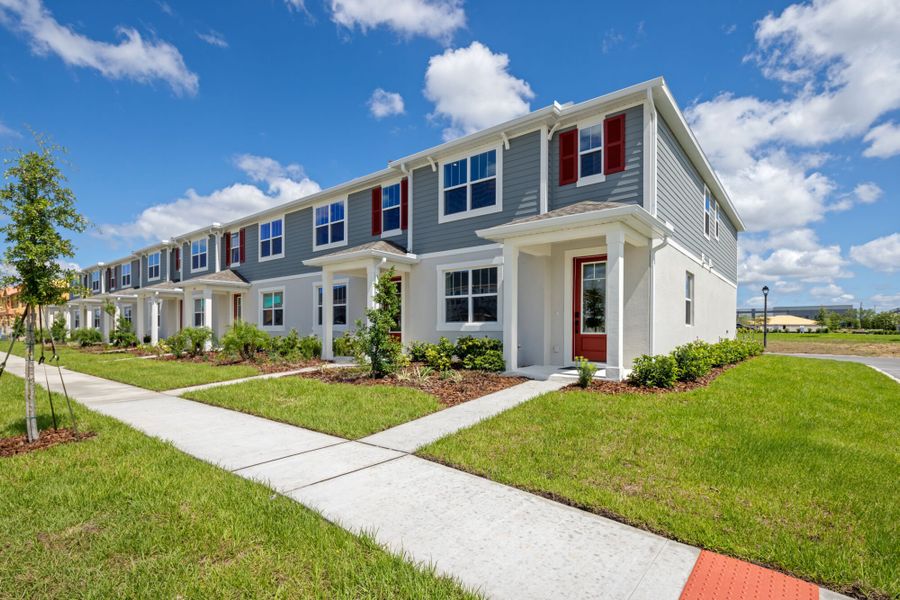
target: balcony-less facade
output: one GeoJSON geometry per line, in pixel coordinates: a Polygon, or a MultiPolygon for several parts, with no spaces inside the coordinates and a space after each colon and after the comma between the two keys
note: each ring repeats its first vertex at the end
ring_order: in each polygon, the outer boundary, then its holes
{"type": "Polygon", "coordinates": [[[351,328],[373,302],[373,284],[380,273],[393,267],[403,303],[398,333],[406,342],[472,334],[502,338],[509,370],[532,365],[569,365],[580,355],[605,365],[608,377],[621,378],[639,354],[665,352],[685,341],[733,336],[737,278],[737,235],[744,227],[728,196],[704,156],[662,78],[577,104],[553,105],[485,130],[391,162],[385,169],[283,205],[224,224],[215,224],[137,251],[130,256],[86,269],[82,281],[90,295],[69,301],[67,320],[109,331],[114,320],[99,308],[108,299],[134,324],[139,336],[154,343],[186,326],[209,326],[220,337],[236,319],[250,320],[276,336],[295,330],[322,336],[327,359],[334,337],[351,328]]]}

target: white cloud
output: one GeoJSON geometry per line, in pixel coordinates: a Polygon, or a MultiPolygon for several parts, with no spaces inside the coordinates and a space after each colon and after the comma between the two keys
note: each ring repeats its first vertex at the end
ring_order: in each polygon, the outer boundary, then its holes
{"type": "Polygon", "coordinates": [[[145,40],[136,29],[120,26],[115,29],[121,39],[118,44],[96,41],[74,31],[70,27],[61,25],[43,5],[41,0],[0,0],[0,22],[9,28],[25,33],[30,39],[32,51],[39,56],[55,54],[68,65],[95,69],[106,77],[113,79],[131,79],[145,84],[158,80],[166,82],[176,94],[195,95],[199,88],[198,76],[187,68],[178,49],[165,41],[145,40]]]}
{"type": "Polygon", "coordinates": [[[285,4],[287,5],[289,9],[297,11],[306,13],[307,11],[304,0],[285,0],[285,4]]]}
{"type": "Polygon", "coordinates": [[[225,222],[320,191],[320,186],[305,175],[301,166],[295,164],[283,165],[271,158],[245,154],[235,157],[234,164],[252,180],[265,184],[266,189],[248,183],[236,183],[204,195],[190,188],[181,199],[148,207],[132,222],[100,226],[101,235],[108,235],[128,240],[139,238],[146,240],[158,240],[181,234],[215,222],[225,222]]]}
{"type": "Polygon", "coordinates": [[[400,93],[388,92],[381,88],[376,88],[372,94],[368,102],[371,114],[377,119],[384,118],[388,116],[404,114],[405,110],[404,101],[400,93]]]}
{"type": "Polygon", "coordinates": [[[888,272],[900,271],[900,233],[896,233],[877,238],[859,246],[851,246],[850,255],[853,260],[871,269],[888,272]]]}
{"type": "Polygon", "coordinates": [[[603,54],[607,54],[616,46],[624,41],[624,36],[613,29],[609,29],[603,36],[601,43],[601,50],[603,54]]]}
{"type": "Polygon", "coordinates": [[[872,128],[865,136],[863,140],[871,144],[864,150],[863,155],[868,157],[887,158],[900,154],[900,126],[891,121],[872,128]]]}
{"type": "Polygon", "coordinates": [[[830,178],[817,170],[822,159],[810,160],[811,149],[833,142],[865,135],[874,122],[885,113],[900,108],[900,28],[900,6],[893,0],[814,0],[810,3],[791,5],[778,15],[770,14],[757,24],[756,37],[758,50],[747,59],[756,62],[766,76],[784,83],[787,96],[770,100],[724,93],[688,108],[687,115],[710,158],[722,176],[750,230],[793,227],[820,220],[827,211],[848,208],[846,203],[829,204],[828,200],[838,187],[830,178]]]}
{"type": "Polygon", "coordinates": [[[843,288],[833,283],[825,285],[811,288],[810,293],[813,297],[825,299],[829,300],[831,302],[848,302],[854,299],[854,295],[845,292],[843,288]]]}
{"type": "Polygon", "coordinates": [[[11,137],[18,138],[22,137],[19,132],[7,126],[0,120],[0,137],[11,137]]]}
{"type": "MultiPolygon", "coordinates": [[[[455,31],[465,26],[466,19],[461,0],[331,0],[332,19],[336,23],[349,29],[357,27],[364,32],[370,29],[382,26],[388,27],[403,37],[418,35],[445,41],[450,39],[455,31]]],[[[295,0],[291,3],[303,5],[295,0]]]]}
{"type": "Polygon", "coordinates": [[[900,292],[893,294],[878,294],[874,295],[869,298],[870,302],[880,305],[883,308],[890,307],[888,308],[900,307],[900,292]]]}
{"type": "Polygon", "coordinates": [[[221,48],[228,48],[229,45],[223,34],[214,30],[209,30],[208,32],[204,33],[197,32],[197,37],[206,43],[221,48]]]}
{"type": "Polygon", "coordinates": [[[157,3],[161,11],[165,14],[170,16],[174,16],[174,11],[171,6],[168,2],[162,1],[157,3]]]}
{"type": "Polygon", "coordinates": [[[502,53],[495,54],[487,47],[476,41],[466,48],[451,49],[430,58],[425,78],[425,96],[436,105],[432,118],[448,119],[451,125],[444,129],[444,139],[448,140],[486,128],[530,111],[530,99],[535,96],[528,83],[511,75],[508,71],[510,57],[502,53]]]}
{"type": "Polygon", "coordinates": [[[854,189],[854,194],[860,203],[869,204],[876,202],[883,195],[883,191],[878,185],[873,182],[866,182],[857,185],[854,189]]]}

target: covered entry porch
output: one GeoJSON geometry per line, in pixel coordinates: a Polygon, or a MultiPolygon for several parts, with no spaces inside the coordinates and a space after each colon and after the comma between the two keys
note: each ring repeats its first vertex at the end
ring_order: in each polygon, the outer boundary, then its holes
{"type": "Polygon", "coordinates": [[[375,307],[375,285],[382,272],[393,269],[396,275],[395,280],[400,292],[401,308],[398,318],[398,329],[395,333],[402,343],[406,343],[406,314],[408,282],[412,265],[418,262],[417,256],[407,253],[403,248],[385,241],[376,241],[304,261],[305,266],[320,267],[322,271],[321,318],[322,357],[326,360],[333,359],[334,322],[335,294],[328,291],[334,289],[336,279],[340,277],[351,278],[364,282],[364,294],[353,294],[354,286],[345,286],[344,307],[345,314],[365,314],[365,310],[375,307]]]}
{"type": "Polygon", "coordinates": [[[666,226],[639,206],[597,202],[583,202],[477,232],[480,237],[503,245],[502,322],[505,361],[509,372],[527,368],[550,373],[561,367],[571,367],[580,356],[597,363],[609,379],[622,380],[635,356],[649,352],[653,317],[651,310],[651,241],[665,236],[666,226]]]}

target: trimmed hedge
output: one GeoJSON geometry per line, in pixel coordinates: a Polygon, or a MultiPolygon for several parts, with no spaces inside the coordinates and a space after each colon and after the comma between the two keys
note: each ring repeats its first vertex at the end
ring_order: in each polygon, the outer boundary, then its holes
{"type": "Polygon", "coordinates": [[[462,336],[455,344],[445,337],[441,337],[437,344],[422,342],[412,342],[408,347],[408,353],[411,361],[424,363],[430,368],[443,372],[450,371],[456,358],[464,369],[497,372],[505,371],[505,362],[503,358],[502,341],[487,337],[462,336]]]}
{"type": "Polygon", "coordinates": [[[673,387],[677,381],[695,381],[709,374],[712,368],[735,364],[753,356],[761,354],[763,350],[762,343],[749,339],[724,339],[714,344],[710,344],[699,340],[679,346],[668,355],[643,355],[635,359],[629,381],[639,386],[669,388],[673,387]]]}

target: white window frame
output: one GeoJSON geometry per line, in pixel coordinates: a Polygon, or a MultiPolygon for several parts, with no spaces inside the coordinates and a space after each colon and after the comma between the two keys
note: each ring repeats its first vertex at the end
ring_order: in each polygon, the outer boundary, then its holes
{"type": "Polygon", "coordinates": [[[243,294],[233,294],[231,302],[231,315],[233,321],[243,321],[243,294]],[[235,307],[237,307],[237,315],[235,315],[235,307]]]}
{"type": "Polygon", "coordinates": [[[685,270],[685,294],[684,298],[685,318],[685,326],[692,327],[695,325],[695,316],[696,312],[695,308],[696,288],[696,279],[694,273],[685,270]],[[688,304],[690,307],[690,311],[688,314],[688,304]]]}
{"type": "MultiPolygon", "coordinates": [[[[191,273],[209,271],[209,241],[208,237],[202,237],[190,241],[190,257],[191,261],[190,270],[191,273]],[[194,243],[198,244],[198,251],[196,254],[197,257],[204,256],[206,261],[206,267],[199,267],[195,269],[193,265],[195,253],[194,252],[194,243]],[[199,252],[199,244],[201,243],[205,244],[205,248],[204,252],[199,252]]],[[[199,257],[198,262],[199,264],[199,257]]]]}
{"type": "Polygon", "coordinates": [[[131,305],[127,305],[122,308],[122,316],[131,324],[133,324],[133,313],[131,305]]]}
{"type": "MultiPolygon", "coordinates": [[[[438,165],[438,172],[439,178],[438,185],[439,201],[438,220],[440,224],[501,212],[503,208],[503,144],[483,146],[443,158],[438,165]],[[463,159],[467,159],[467,180],[465,184],[467,191],[467,207],[471,207],[472,195],[471,166],[471,158],[492,150],[496,150],[496,171],[495,175],[496,185],[496,201],[494,205],[475,209],[471,209],[450,215],[444,215],[444,192],[444,165],[463,159]]],[[[491,178],[485,178],[477,181],[484,181],[491,178]]]]}
{"type": "Polygon", "coordinates": [[[206,327],[205,318],[205,306],[206,298],[202,296],[192,298],[192,312],[193,318],[191,322],[191,327],[206,327]],[[197,324],[198,319],[197,318],[198,314],[200,317],[200,325],[197,324]],[[197,303],[200,302],[200,307],[198,312],[197,303]]]}
{"type": "MultiPolygon", "coordinates": [[[[345,196],[344,198],[336,199],[320,202],[312,206],[312,237],[313,251],[321,251],[336,248],[343,247],[348,244],[349,232],[349,223],[348,200],[345,196]],[[344,207],[344,217],[343,221],[344,231],[344,239],[338,242],[329,242],[328,244],[318,245],[316,234],[316,210],[324,206],[330,206],[337,203],[342,203],[344,207]]],[[[328,224],[329,232],[329,240],[331,235],[331,229],[332,222],[330,219],[330,208],[329,210],[329,220],[328,224]]]]}
{"type": "Polygon", "coordinates": [[[131,287],[132,283],[132,267],[131,263],[125,263],[121,265],[121,273],[120,280],[121,288],[131,287]],[[126,267],[128,271],[126,275],[126,267]],[[125,281],[127,276],[127,282],[125,281]]]}
{"type": "MultiPolygon", "coordinates": [[[[263,288],[259,289],[257,298],[258,302],[258,321],[260,328],[266,331],[283,331],[286,329],[287,303],[287,298],[285,286],[277,286],[275,287],[263,288]],[[272,325],[268,326],[264,325],[263,314],[264,308],[264,295],[269,294],[278,293],[280,292],[282,296],[282,306],[280,310],[282,311],[282,325],[272,325]]],[[[273,307],[272,311],[278,310],[273,307]]],[[[273,313],[273,323],[274,321],[274,311],[273,313]]]]}
{"type": "Polygon", "coordinates": [[[148,281],[152,281],[159,280],[161,276],[161,252],[157,252],[148,255],[147,259],[148,269],[148,281]],[[151,258],[157,257],[156,272],[155,276],[152,275],[154,265],[151,265],[151,258]]]}
{"type": "Polygon", "coordinates": [[[102,316],[100,308],[96,308],[92,310],[92,328],[97,330],[102,329],[102,316]]]}
{"type": "MultiPolygon", "coordinates": [[[[605,132],[603,132],[603,124],[608,114],[604,114],[580,121],[576,125],[578,133],[577,148],[577,160],[578,178],[576,183],[576,187],[580,187],[605,182],[606,178],[604,167],[605,139],[605,132]],[[580,145],[580,136],[581,130],[592,127],[597,125],[601,126],[601,145],[599,149],[601,153],[601,172],[596,174],[586,176],[582,176],[581,171],[581,161],[582,151],[580,145]]],[[[593,152],[599,150],[595,148],[588,151],[593,152]]]]}
{"type": "Polygon", "coordinates": [[[79,309],[72,313],[73,330],[81,327],[80,309],[79,309]]]}
{"type": "Polygon", "coordinates": [[[714,201],[712,196],[707,186],[704,185],[704,190],[702,200],[703,204],[702,211],[702,227],[705,238],[709,240],[711,238],[712,224],[712,205],[714,201]]]}
{"type": "Polygon", "coordinates": [[[283,258],[285,254],[286,235],[285,218],[284,214],[280,216],[258,223],[258,262],[263,262],[283,258]],[[263,258],[262,251],[262,245],[264,240],[262,238],[262,226],[266,224],[270,224],[270,236],[269,241],[281,237],[281,252],[278,254],[271,254],[263,258]],[[281,236],[271,237],[271,224],[277,221],[281,221],[281,236]]]}
{"type": "MultiPolygon", "coordinates": [[[[485,259],[452,264],[436,265],[437,277],[437,331],[471,332],[486,331],[502,331],[503,323],[503,265],[496,258],[485,259]],[[497,267],[497,322],[482,322],[448,323],[446,319],[446,303],[445,276],[446,272],[479,269],[488,267],[497,267]]],[[[471,300],[470,302],[469,318],[471,318],[471,300]]],[[[471,273],[469,283],[471,291],[471,273]]],[[[471,292],[467,297],[472,298],[471,292]]]]}
{"type": "Polygon", "coordinates": [[[719,238],[719,211],[720,207],[718,202],[713,195],[713,233],[716,240],[720,239],[719,238]]]}
{"type": "MultiPolygon", "coordinates": [[[[346,297],[347,315],[347,323],[340,325],[332,325],[333,331],[337,331],[342,332],[348,329],[350,322],[349,304],[350,294],[349,279],[345,278],[335,278],[332,282],[332,288],[344,285],[347,291],[346,297]]],[[[323,288],[323,284],[321,282],[313,284],[313,299],[312,303],[313,313],[312,320],[314,332],[320,332],[323,324],[319,324],[318,316],[319,308],[318,300],[319,298],[319,290],[323,288]]],[[[324,293],[323,295],[323,303],[324,301],[324,293]]]]}
{"type": "Polygon", "coordinates": [[[229,260],[228,267],[235,267],[240,266],[240,230],[229,233],[230,251],[230,256],[226,257],[229,260]],[[237,245],[235,245],[234,239],[235,235],[237,238],[237,245]],[[234,260],[235,252],[237,252],[237,260],[234,260]]]}
{"type": "Polygon", "coordinates": [[[101,275],[100,271],[92,271],[90,277],[91,292],[101,292],[101,275]]]}
{"type": "MultiPolygon", "coordinates": [[[[402,223],[403,216],[402,212],[403,208],[402,201],[402,183],[401,179],[397,179],[397,180],[385,183],[381,187],[381,231],[382,229],[381,238],[388,238],[397,236],[403,234],[402,223]],[[385,195],[384,193],[386,188],[394,186],[395,185],[399,186],[400,194],[400,200],[397,208],[399,217],[398,222],[398,227],[387,231],[384,227],[384,215],[385,211],[384,204],[385,195]]],[[[393,206],[390,210],[394,210],[393,206]]]]}

